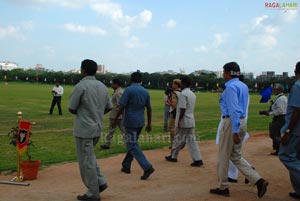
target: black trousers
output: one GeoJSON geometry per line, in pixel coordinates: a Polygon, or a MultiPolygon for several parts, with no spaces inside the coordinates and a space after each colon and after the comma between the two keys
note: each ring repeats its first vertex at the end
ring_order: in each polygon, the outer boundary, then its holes
{"type": "Polygon", "coordinates": [[[273,149],[279,151],[280,144],[281,140],[281,133],[280,131],[285,122],[285,115],[281,115],[279,116],[275,116],[272,121],[269,125],[269,133],[271,140],[272,138],[273,144],[273,149]]]}
{"type": "Polygon", "coordinates": [[[52,114],[53,112],[53,110],[56,104],[57,104],[58,109],[59,111],[59,115],[62,115],[61,102],[62,97],[60,96],[53,96],[53,98],[51,106],[49,113],[52,114]]]}

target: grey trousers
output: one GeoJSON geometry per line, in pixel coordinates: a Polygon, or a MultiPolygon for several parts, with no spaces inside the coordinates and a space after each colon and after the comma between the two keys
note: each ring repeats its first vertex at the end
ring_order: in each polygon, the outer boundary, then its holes
{"type": "Polygon", "coordinates": [[[241,173],[249,180],[251,184],[255,185],[256,183],[262,177],[254,170],[253,170],[251,165],[245,161],[242,157],[242,147],[243,143],[242,142],[245,135],[247,129],[245,119],[241,119],[240,122],[241,125],[239,134],[242,141],[238,144],[235,144],[233,140],[232,126],[230,118],[224,118],[223,121],[220,132],[219,151],[217,169],[219,188],[223,190],[229,187],[228,176],[229,160],[231,160],[241,173]]]}
{"type": "Polygon", "coordinates": [[[116,124],[113,124],[113,119],[110,119],[109,122],[109,128],[108,133],[106,137],[106,141],[105,145],[110,146],[111,143],[113,138],[116,127],[118,126],[121,131],[121,132],[124,137],[125,131],[125,130],[123,126],[123,119],[118,119],[116,122],[116,124]]]}
{"type": "Polygon", "coordinates": [[[202,158],[198,143],[194,132],[194,128],[176,128],[174,140],[172,147],[171,156],[172,158],[176,158],[177,159],[179,152],[186,143],[188,147],[191,157],[193,161],[197,161],[202,160],[202,158]]]}
{"type": "Polygon", "coordinates": [[[98,165],[95,154],[94,153],[94,147],[98,141],[100,139],[98,138],[81,138],[75,137],[76,148],[77,152],[77,156],[82,180],[87,189],[87,190],[86,194],[90,197],[99,197],[99,186],[107,183],[105,178],[102,174],[98,165]]]}
{"type": "MultiPolygon", "coordinates": [[[[291,183],[293,187],[295,192],[299,195],[300,195],[300,136],[297,136],[292,133],[290,137],[290,139],[287,145],[283,146],[281,144],[279,151],[279,158],[280,160],[285,166],[288,169],[290,176],[291,183]]],[[[293,131],[296,132],[300,132],[300,131],[293,131]]]]}

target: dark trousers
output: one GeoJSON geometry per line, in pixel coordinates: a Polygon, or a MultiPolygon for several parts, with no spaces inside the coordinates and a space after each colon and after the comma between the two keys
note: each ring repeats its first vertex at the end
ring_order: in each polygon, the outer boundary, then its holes
{"type": "Polygon", "coordinates": [[[59,111],[59,115],[62,115],[61,102],[62,97],[60,96],[53,96],[53,98],[51,106],[49,113],[52,114],[53,112],[53,110],[56,104],[57,104],[58,109],[59,111]]]}
{"type": "Polygon", "coordinates": [[[273,149],[277,151],[279,151],[280,144],[281,140],[281,133],[280,131],[285,122],[285,115],[281,115],[279,116],[275,116],[272,121],[269,125],[269,135],[273,142],[273,149]]]}
{"type": "Polygon", "coordinates": [[[131,167],[131,164],[134,158],[135,159],[136,159],[144,171],[146,171],[152,168],[152,166],[143,153],[138,143],[139,136],[142,130],[142,128],[133,128],[125,127],[125,139],[127,150],[126,156],[125,157],[122,163],[123,168],[128,169],[132,168],[131,167]]]}

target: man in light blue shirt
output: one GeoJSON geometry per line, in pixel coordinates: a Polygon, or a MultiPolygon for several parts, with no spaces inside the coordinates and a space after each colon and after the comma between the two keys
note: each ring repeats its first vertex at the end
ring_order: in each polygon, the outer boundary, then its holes
{"type": "Polygon", "coordinates": [[[149,132],[151,131],[151,125],[152,111],[150,101],[150,96],[146,89],[141,86],[142,76],[140,72],[134,72],[131,76],[131,86],[127,87],[122,96],[119,102],[121,108],[115,118],[115,123],[119,116],[125,111],[123,122],[123,126],[125,127],[125,141],[127,149],[127,153],[122,163],[122,167],[121,171],[127,174],[131,174],[131,164],[134,158],[136,159],[144,171],[144,173],[141,177],[141,180],[146,180],[155,171],[154,169],[143,153],[138,143],[138,139],[145,124],[144,113],[145,107],[147,111],[147,122],[146,131],[149,132]]]}
{"type": "Polygon", "coordinates": [[[247,86],[239,80],[240,72],[239,65],[235,62],[231,62],[223,65],[223,76],[226,82],[225,85],[225,89],[220,98],[220,106],[223,120],[220,131],[219,144],[219,152],[217,168],[218,182],[218,188],[211,189],[209,193],[226,196],[229,196],[230,192],[229,193],[228,173],[229,161],[230,159],[239,170],[250,182],[252,184],[257,186],[258,193],[258,197],[263,197],[267,190],[268,182],[263,179],[252,167],[249,163],[242,159],[242,142],[247,131],[247,127],[245,119],[247,115],[247,111],[249,95],[249,91],[247,86]]]}
{"type": "Polygon", "coordinates": [[[296,63],[295,75],[297,79],[289,95],[288,100],[287,112],[285,118],[285,123],[281,130],[282,135],[281,140],[281,145],[279,151],[279,158],[284,165],[285,165],[288,170],[290,174],[290,178],[292,185],[294,189],[294,192],[289,193],[290,197],[297,199],[300,199],[300,62],[296,63]]]}

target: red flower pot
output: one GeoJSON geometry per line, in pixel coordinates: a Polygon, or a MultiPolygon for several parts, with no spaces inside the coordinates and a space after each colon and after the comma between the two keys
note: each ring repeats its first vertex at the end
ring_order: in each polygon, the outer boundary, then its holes
{"type": "Polygon", "coordinates": [[[41,164],[41,161],[37,160],[38,161],[24,161],[20,162],[20,165],[22,169],[23,177],[24,180],[33,180],[37,179],[38,171],[41,164]]]}

